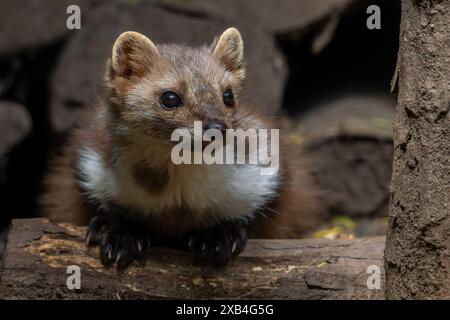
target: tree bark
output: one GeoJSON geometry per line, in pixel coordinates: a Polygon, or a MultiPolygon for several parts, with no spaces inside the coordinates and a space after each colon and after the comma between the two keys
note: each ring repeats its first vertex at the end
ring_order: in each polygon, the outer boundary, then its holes
{"type": "Polygon", "coordinates": [[[250,240],[245,251],[229,265],[219,269],[200,263],[193,258],[191,254],[162,248],[152,248],[146,261],[136,262],[120,274],[114,268],[104,269],[100,263],[97,249],[87,249],[84,240],[85,228],[62,224],[53,224],[44,219],[13,220],[9,235],[0,282],[0,299],[162,299],[166,298],[181,299],[384,299],[384,278],[383,263],[384,237],[356,240],[250,240]],[[68,277],[67,266],[79,265],[81,273],[81,290],[69,290],[66,285],[68,277]],[[379,281],[380,289],[368,289],[367,282],[374,273],[368,273],[368,266],[380,266],[379,281]]]}
{"type": "Polygon", "coordinates": [[[394,159],[391,191],[390,220],[385,252],[386,286],[386,299],[450,299],[450,125],[450,0],[403,0],[398,65],[398,99],[394,124],[394,159]]]}

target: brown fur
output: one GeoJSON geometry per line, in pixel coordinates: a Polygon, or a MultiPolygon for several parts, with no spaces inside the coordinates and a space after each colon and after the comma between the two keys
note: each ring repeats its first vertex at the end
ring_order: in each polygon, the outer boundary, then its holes
{"type": "Polygon", "coordinates": [[[63,155],[54,157],[50,163],[50,169],[44,181],[44,191],[40,199],[40,204],[43,214],[53,221],[62,222],[70,222],[82,225],[87,224],[92,217],[93,213],[87,199],[82,193],[79,183],[79,179],[77,175],[76,163],[80,146],[83,143],[88,143],[102,154],[107,162],[111,162],[111,143],[109,135],[107,131],[107,119],[106,110],[102,104],[95,108],[84,113],[79,120],[82,125],[74,130],[64,150],[63,155]]]}
{"type": "Polygon", "coordinates": [[[322,205],[320,203],[321,194],[317,188],[310,173],[310,165],[309,161],[305,156],[301,154],[301,150],[293,150],[291,145],[286,141],[282,141],[281,150],[281,164],[280,169],[283,182],[278,192],[279,196],[268,205],[261,218],[256,220],[251,232],[251,237],[256,238],[297,238],[305,235],[313,230],[324,219],[324,213],[322,205]]]}
{"type": "MultiPolygon", "coordinates": [[[[76,170],[76,162],[81,146],[88,145],[102,156],[105,166],[112,166],[116,164],[118,154],[125,151],[135,163],[133,167],[135,180],[150,193],[157,194],[165,188],[170,178],[168,167],[171,147],[170,136],[173,130],[180,127],[192,127],[192,123],[197,120],[206,121],[221,120],[230,128],[277,128],[277,123],[273,123],[240,100],[240,90],[245,72],[244,68],[242,40],[234,31],[227,31],[209,48],[205,47],[196,49],[178,45],[167,45],[155,46],[148,38],[128,32],[119,38],[113,48],[112,59],[108,62],[105,80],[108,103],[86,111],[86,116],[80,119],[80,127],[75,130],[63,156],[56,159],[51,166],[52,170],[47,177],[41,202],[44,213],[52,220],[86,224],[93,214],[88,195],[82,194],[76,170]],[[159,105],[158,97],[167,90],[175,92],[183,99],[183,106],[175,110],[166,110],[159,105]],[[232,89],[236,98],[236,105],[216,107],[222,99],[222,93],[228,89],[232,89]]],[[[318,196],[306,161],[282,141],[281,150],[281,184],[276,199],[259,210],[259,217],[251,230],[254,237],[277,238],[297,237],[306,232],[319,221],[321,212],[318,196]]],[[[152,229],[162,234],[174,234],[201,227],[195,218],[200,214],[182,206],[169,214],[149,218],[148,224],[152,229]]]]}
{"type": "Polygon", "coordinates": [[[164,188],[167,184],[170,177],[169,176],[167,170],[155,169],[143,162],[137,164],[134,168],[134,177],[138,184],[145,188],[148,192],[153,193],[160,193],[164,188]]]}

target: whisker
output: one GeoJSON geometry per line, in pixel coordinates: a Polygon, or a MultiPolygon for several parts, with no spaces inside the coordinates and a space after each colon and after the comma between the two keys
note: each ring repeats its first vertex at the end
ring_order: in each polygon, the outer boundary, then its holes
{"type": "Polygon", "coordinates": [[[276,214],[281,215],[281,213],[280,212],[269,207],[268,207],[263,208],[266,209],[276,214]]]}
{"type": "Polygon", "coordinates": [[[241,120],[246,118],[252,115],[254,113],[249,113],[239,118],[232,121],[232,123],[235,123],[241,121],[241,120]]]}

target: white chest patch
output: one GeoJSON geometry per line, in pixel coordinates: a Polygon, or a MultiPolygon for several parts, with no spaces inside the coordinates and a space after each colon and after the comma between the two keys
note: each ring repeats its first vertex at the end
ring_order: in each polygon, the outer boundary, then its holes
{"type": "Polygon", "coordinates": [[[98,153],[91,149],[85,149],[80,155],[78,166],[82,179],[81,185],[89,197],[101,202],[114,201],[123,205],[134,208],[145,215],[159,215],[169,212],[173,208],[187,207],[199,214],[198,219],[214,216],[220,219],[250,218],[257,209],[264,206],[267,202],[275,197],[279,182],[278,174],[270,175],[262,175],[260,166],[254,165],[170,165],[168,171],[170,179],[161,192],[156,194],[150,193],[139,185],[135,180],[125,158],[116,168],[107,167],[98,153]]]}

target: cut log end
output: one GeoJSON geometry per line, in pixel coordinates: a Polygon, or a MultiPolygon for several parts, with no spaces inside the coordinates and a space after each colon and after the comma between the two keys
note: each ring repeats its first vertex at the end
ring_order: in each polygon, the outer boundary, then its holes
{"type": "Polygon", "coordinates": [[[98,257],[98,249],[86,247],[84,239],[85,228],[64,224],[54,224],[45,219],[13,220],[8,237],[0,283],[0,298],[7,299],[216,299],[384,299],[383,249],[385,241],[383,237],[355,240],[271,240],[255,239],[250,240],[245,251],[228,265],[219,269],[198,262],[191,254],[163,248],[151,249],[146,260],[133,263],[126,271],[118,272],[113,268],[103,268],[98,257]],[[71,275],[66,269],[73,265],[80,267],[81,289],[69,290],[66,283],[71,275]],[[376,274],[377,268],[382,273],[376,274]],[[379,280],[377,289],[377,275],[379,280]]]}

